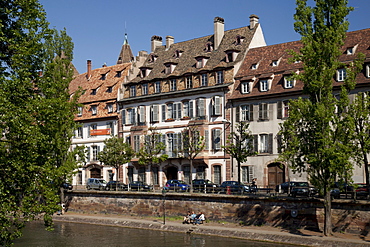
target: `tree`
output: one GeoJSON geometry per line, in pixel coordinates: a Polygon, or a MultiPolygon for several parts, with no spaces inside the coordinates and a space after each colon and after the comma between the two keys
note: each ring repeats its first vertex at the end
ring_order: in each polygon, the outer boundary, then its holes
{"type": "MultiPolygon", "coordinates": [[[[110,138],[105,140],[104,142],[105,146],[103,150],[104,151],[99,152],[98,157],[99,160],[104,163],[105,166],[110,166],[115,168],[118,176],[118,173],[119,167],[124,164],[130,162],[134,155],[134,151],[131,146],[127,143],[125,143],[123,138],[116,137],[112,137],[110,138]]],[[[116,190],[118,190],[118,186],[116,186],[116,190]]]]}
{"type": "Polygon", "coordinates": [[[330,191],[336,180],[349,180],[351,176],[353,167],[349,160],[352,154],[352,142],[350,138],[353,128],[353,120],[346,110],[349,104],[348,91],[354,88],[356,81],[353,66],[341,64],[338,57],[342,54],[340,49],[344,42],[348,25],[346,17],[353,8],[347,6],[347,0],[315,0],[316,7],[307,6],[307,0],[297,0],[296,13],[294,17],[296,21],[294,25],[295,29],[301,36],[302,47],[299,53],[293,53],[292,61],[301,61],[303,65],[303,72],[294,76],[296,80],[301,80],[304,84],[303,93],[309,97],[304,99],[291,100],[289,107],[289,118],[281,125],[282,147],[283,151],[280,158],[288,162],[294,172],[307,172],[310,182],[319,189],[324,198],[324,235],[332,235],[331,208],[331,198],[330,191]],[[336,74],[337,70],[342,68],[347,70],[347,76],[340,89],[340,97],[333,97],[333,78],[336,74]]]}
{"type": "Polygon", "coordinates": [[[2,135],[0,142],[0,168],[2,176],[0,183],[0,202],[1,206],[0,215],[1,228],[0,235],[0,245],[10,245],[14,239],[20,237],[24,222],[34,219],[40,215],[44,215],[44,219],[47,226],[51,226],[51,216],[60,209],[60,188],[62,183],[72,172],[73,168],[77,167],[75,153],[80,149],[70,150],[71,140],[75,126],[74,118],[77,108],[78,93],[71,97],[67,89],[73,73],[71,65],[73,44],[64,31],[60,33],[54,30],[49,29],[45,17],[45,13],[40,4],[35,0],[21,0],[17,1],[5,0],[0,2],[0,13],[1,17],[0,32],[0,129],[2,135]]]}
{"type": "Polygon", "coordinates": [[[366,93],[359,93],[352,104],[350,106],[350,115],[353,116],[355,124],[354,135],[353,139],[355,140],[354,146],[354,156],[355,160],[359,165],[364,167],[365,175],[365,180],[368,187],[370,183],[369,178],[368,154],[370,153],[370,134],[369,136],[370,128],[370,96],[366,93]]]}
{"type": "MultiPolygon", "coordinates": [[[[155,128],[149,128],[149,129],[144,136],[144,140],[143,145],[140,149],[135,155],[138,159],[138,163],[140,166],[149,167],[152,169],[153,166],[162,162],[163,162],[168,159],[168,155],[164,153],[166,147],[164,142],[162,142],[161,138],[161,134],[157,132],[155,128]]],[[[153,178],[152,176],[152,180],[153,182],[153,178]]]]}
{"type": "Polygon", "coordinates": [[[249,123],[243,122],[239,122],[236,127],[236,131],[231,132],[226,141],[226,146],[223,147],[226,153],[227,153],[237,160],[238,170],[238,182],[241,183],[240,175],[241,177],[241,163],[246,162],[248,157],[255,155],[257,153],[253,149],[253,137],[249,130],[249,123]]]}
{"type": "Polygon", "coordinates": [[[192,194],[193,190],[192,179],[193,162],[198,155],[204,150],[205,145],[204,136],[200,136],[200,132],[197,126],[193,125],[191,125],[183,130],[182,132],[183,148],[182,152],[184,156],[184,157],[188,159],[190,163],[190,191],[192,194]]]}

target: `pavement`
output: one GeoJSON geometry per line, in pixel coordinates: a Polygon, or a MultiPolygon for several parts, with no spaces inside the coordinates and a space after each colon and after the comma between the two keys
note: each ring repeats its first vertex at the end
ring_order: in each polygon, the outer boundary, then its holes
{"type": "Polygon", "coordinates": [[[359,235],[346,233],[336,233],[332,236],[326,237],[320,232],[311,231],[302,229],[296,230],[294,232],[279,228],[267,226],[241,226],[235,223],[208,222],[198,225],[186,224],[182,224],[181,220],[177,221],[167,219],[164,225],[163,219],[151,217],[145,217],[118,215],[102,215],[96,214],[92,215],[84,214],[80,214],[72,212],[67,212],[62,215],[56,215],[53,217],[54,221],[94,224],[143,229],[176,232],[187,234],[197,234],[224,237],[228,237],[244,239],[256,241],[264,241],[268,242],[290,244],[300,246],[314,246],[337,247],[346,246],[344,247],[370,246],[370,236],[359,235]]]}

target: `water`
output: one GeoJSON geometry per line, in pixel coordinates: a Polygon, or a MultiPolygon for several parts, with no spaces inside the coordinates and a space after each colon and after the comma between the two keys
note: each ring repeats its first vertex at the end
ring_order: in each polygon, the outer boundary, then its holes
{"type": "Polygon", "coordinates": [[[61,246],[65,247],[74,246],[114,246],[133,247],[137,246],[144,247],[178,247],[182,246],[201,247],[242,247],[240,246],[261,247],[284,246],[272,243],[257,242],[237,239],[181,233],[175,233],[158,231],[135,229],[110,226],[106,226],[85,224],[60,222],[55,222],[55,231],[46,231],[42,222],[32,222],[27,225],[23,232],[23,237],[15,241],[14,246],[18,247],[23,246],[48,246],[46,247],[61,246]]]}

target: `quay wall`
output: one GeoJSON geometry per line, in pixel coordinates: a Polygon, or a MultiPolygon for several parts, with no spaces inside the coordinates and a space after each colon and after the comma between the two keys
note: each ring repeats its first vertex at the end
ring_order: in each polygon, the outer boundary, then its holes
{"type": "MultiPolygon", "coordinates": [[[[324,218],[323,200],[318,198],[292,198],[273,196],[260,196],[252,195],[242,196],[210,194],[167,193],[164,197],[161,193],[143,192],[87,191],[73,191],[66,193],[67,206],[67,210],[72,212],[88,214],[99,214],[139,216],[152,216],[163,217],[165,211],[165,216],[183,216],[188,210],[197,212],[201,211],[206,215],[207,220],[219,222],[234,222],[246,225],[265,225],[284,228],[291,231],[295,229],[300,229],[323,230],[324,218]]],[[[355,201],[352,199],[332,200],[332,215],[333,231],[365,234],[370,231],[370,201],[355,201]]]]}

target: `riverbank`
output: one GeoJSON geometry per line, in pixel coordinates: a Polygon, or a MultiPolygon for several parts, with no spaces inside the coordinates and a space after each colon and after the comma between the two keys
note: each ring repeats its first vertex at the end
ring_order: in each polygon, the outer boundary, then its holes
{"type": "Polygon", "coordinates": [[[346,233],[336,233],[331,237],[324,237],[322,233],[313,231],[296,229],[295,231],[288,231],[284,229],[267,226],[241,226],[235,223],[215,222],[209,222],[199,225],[194,225],[182,224],[181,220],[174,221],[167,219],[165,224],[163,224],[163,219],[148,217],[129,216],[125,215],[80,214],[68,212],[62,215],[56,215],[52,218],[56,221],[60,221],[93,224],[143,229],[164,231],[177,232],[188,234],[199,234],[215,236],[227,237],[269,242],[291,244],[305,246],[324,246],[328,247],[341,246],[370,246],[370,237],[346,233]]]}

